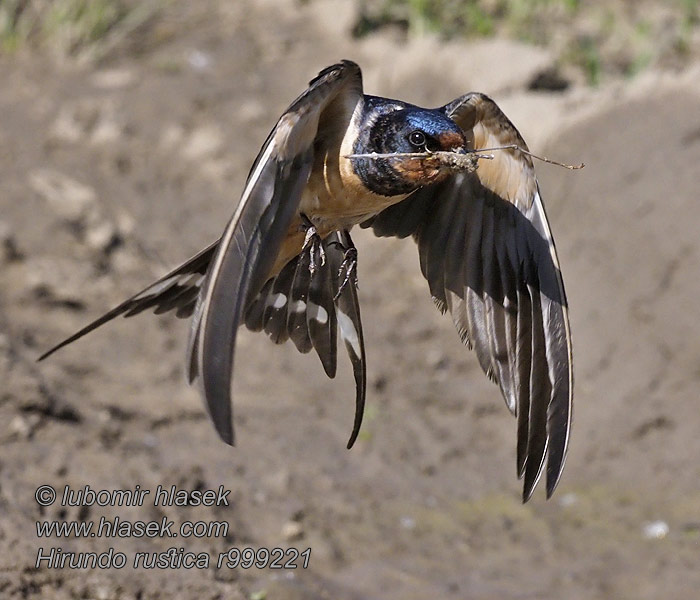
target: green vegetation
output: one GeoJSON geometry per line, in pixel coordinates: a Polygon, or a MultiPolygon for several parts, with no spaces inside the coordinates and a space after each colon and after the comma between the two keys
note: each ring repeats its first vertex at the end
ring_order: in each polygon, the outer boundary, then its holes
{"type": "Polygon", "coordinates": [[[158,11],[158,5],[155,1],[99,0],[0,0],[0,51],[4,53],[15,52],[30,44],[43,48],[60,56],[88,56],[99,59],[105,55],[123,39],[148,23],[158,11]]]}
{"type": "MultiPolygon", "coordinates": [[[[556,71],[566,79],[578,79],[594,85],[609,77],[632,77],[652,65],[681,66],[700,53],[700,0],[477,0],[353,0],[357,7],[357,18],[352,33],[358,38],[384,28],[397,29],[409,37],[436,35],[446,38],[467,38],[502,37],[548,47],[556,58],[556,71]]],[[[55,57],[100,60],[119,51],[137,51],[152,43],[159,16],[166,14],[164,7],[184,4],[186,0],[0,0],[0,53],[13,53],[27,47],[43,50],[55,57]]],[[[237,0],[218,0],[222,5],[237,0]]]]}
{"type": "Polygon", "coordinates": [[[597,0],[440,0],[358,0],[359,9],[354,34],[361,37],[381,28],[392,27],[402,30],[409,36],[436,34],[448,39],[452,38],[505,37],[552,48],[560,69],[580,72],[589,84],[596,85],[606,76],[633,76],[648,66],[657,63],[680,65],[696,48],[700,30],[700,0],[638,0],[634,2],[597,0]]]}

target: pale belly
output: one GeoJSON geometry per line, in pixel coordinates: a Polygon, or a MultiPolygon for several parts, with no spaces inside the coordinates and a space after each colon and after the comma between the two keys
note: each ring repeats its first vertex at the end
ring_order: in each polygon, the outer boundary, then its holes
{"type": "Polygon", "coordinates": [[[356,190],[348,190],[342,189],[333,193],[323,189],[314,188],[310,184],[304,191],[300,204],[299,213],[307,215],[318,229],[322,229],[328,233],[335,230],[347,229],[377,214],[386,208],[404,199],[407,195],[393,196],[381,196],[364,190],[358,194],[356,190]]]}
{"type": "Polygon", "coordinates": [[[393,196],[381,196],[364,190],[338,190],[332,193],[309,182],[302,195],[298,214],[291,224],[270,276],[276,275],[286,263],[300,253],[304,243],[306,228],[302,225],[301,214],[305,215],[312,221],[322,239],[334,232],[340,230],[350,230],[353,226],[365,221],[390,206],[404,199],[407,195],[393,196]]]}

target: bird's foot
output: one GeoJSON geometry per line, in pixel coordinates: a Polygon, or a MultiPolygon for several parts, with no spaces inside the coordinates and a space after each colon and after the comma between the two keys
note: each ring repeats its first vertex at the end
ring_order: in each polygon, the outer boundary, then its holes
{"type": "Polygon", "coordinates": [[[305,237],[302,248],[302,253],[310,248],[309,270],[313,275],[318,267],[316,256],[320,257],[321,266],[325,265],[326,261],[326,257],[322,239],[318,233],[317,229],[313,223],[303,212],[301,215],[302,224],[302,228],[305,232],[305,237]]]}
{"type": "Polygon", "coordinates": [[[347,248],[344,248],[344,257],[339,269],[337,276],[342,280],[337,292],[334,297],[334,302],[338,299],[347,285],[350,283],[357,289],[358,288],[357,269],[358,255],[357,250],[350,239],[351,246],[347,248]]]}

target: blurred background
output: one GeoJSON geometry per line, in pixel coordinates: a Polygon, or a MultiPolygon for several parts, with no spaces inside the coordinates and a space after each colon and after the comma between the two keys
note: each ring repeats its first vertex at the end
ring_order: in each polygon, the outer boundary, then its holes
{"type": "Polygon", "coordinates": [[[342,599],[644,599],[696,597],[700,582],[700,235],[700,3],[696,0],[480,0],[203,0],[0,0],[0,589],[4,598],[224,598],[252,600],[342,599]],[[38,354],[219,237],[236,204],[248,169],[278,115],[319,70],[345,57],[361,64],[366,92],[437,107],[472,89],[492,95],[537,153],[587,166],[577,173],[537,163],[538,175],[561,260],[571,311],[576,381],[574,427],[567,469],[551,501],[540,490],[523,506],[515,473],[515,422],[471,353],[461,346],[450,321],[433,308],[412,241],[378,239],[358,231],[360,291],[368,357],[368,405],[360,438],[352,451],[345,450],[354,408],[354,386],[348,364],[328,381],[317,359],[245,331],[240,335],[234,389],[237,448],[219,442],[197,394],[183,379],[183,360],[188,324],[171,316],[141,316],[112,323],[39,365],[38,354]],[[234,546],[312,548],[308,570],[204,569],[36,570],[37,549],[42,546],[74,551],[160,552],[172,547],[216,555],[234,546]],[[229,507],[38,507],[33,492],[42,484],[100,489],[230,488],[229,507]],[[36,520],[97,521],[101,518],[227,521],[228,536],[196,539],[37,539],[36,520]]]}

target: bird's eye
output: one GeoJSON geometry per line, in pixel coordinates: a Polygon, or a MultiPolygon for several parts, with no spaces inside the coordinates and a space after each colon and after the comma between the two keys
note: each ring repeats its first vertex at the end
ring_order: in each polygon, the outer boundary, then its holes
{"type": "Polygon", "coordinates": [[[418,130],[417,130],[410,133],[408,137],[409,142],[414,146],[418,148],[423,148],[426,143],[426,137],[424,133],[418,130]]]}

